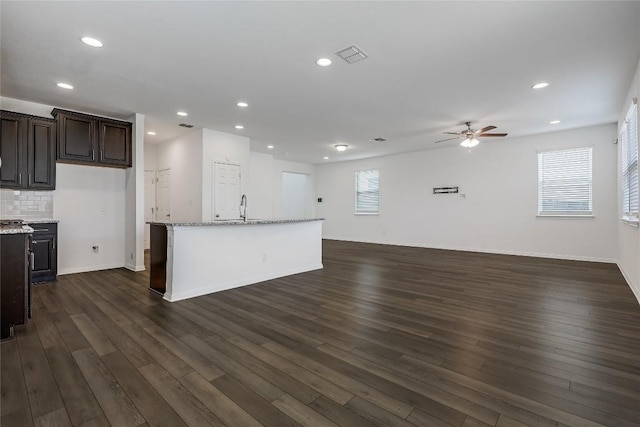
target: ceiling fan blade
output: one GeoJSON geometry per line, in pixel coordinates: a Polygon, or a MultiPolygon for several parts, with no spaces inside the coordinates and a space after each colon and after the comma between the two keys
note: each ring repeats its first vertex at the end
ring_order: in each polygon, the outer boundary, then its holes
{"type": "Polygon", "coordinates": [[[476,136],[480,137],[503,137],[509,135],[506,133],[483,133],[476,136]]]}
{"type": "Polygon", "coordinates": [[[457,132],[443,132],[443,134],[459,135],[461,135],[461,133],[457,132]]]}
{"type": "Polygon", "coordinates": [[[433,142],[435,143],[439,143],[447,141],[459,139],[460,138],[455,137],[457,138],[450,138],[437,141],[433,142]]]}
{"type": "Polygon", "coordinates": [[[490,130],[496,129],[496,126],[487,126],[475,132],[481,134],[486,132],[490,130]]]}

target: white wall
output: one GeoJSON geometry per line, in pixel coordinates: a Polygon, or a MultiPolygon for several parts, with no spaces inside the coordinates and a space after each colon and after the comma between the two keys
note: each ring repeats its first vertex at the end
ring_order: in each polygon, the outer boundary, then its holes
{"type": "Polygon", "coordinates": [[[145,228],[144,217],[144,115],[140,114],[135,114],[128,119],[133,123],[132,128],[132,167],[125,170],[126,211],[125,224],[125,267],[134,271],[141,271],[145,270],[144,261],[144,232],[145,228]]]}
{"type": "Polygon", "coordinates": [[[298,173],[286,172],[282,172],[283,184],[282,190],[283,198],[284,217],[289,218],[304,218],[306,214],[308,190],[307,175],[298,173]]]}
{"type": "Polygon", "coordinates": [[[250,152],[249,172],[247,192],[248,204],[248,214],[250,218],[268,219],[273,218],[273,165],[274,160],[272,154],[267,154],[255,152],[250,152]]]}
{"type": "Polygon", "coordinates": [[[317,215],[326,218],[323,229],[325,238],[427,247],[613,262],[616,258],[616,147],[613,143],[617,128],[613,124],[526,137],[484,141],[470,152],[457,146],[351,162],[317,165],[317,197],[323,197],[323,203],[317,204],[317,215]],[[583,219],[537,218],[537,152],[571,147],[593,146],[593,206],[595,218],[583,219]],[[380,216],[354,216],[354,175],[356,170],[380,169],[380,216]],[[432,195],[432,187],[459,186],[464,198],[459,195],[432,195]]]}
{"type": "Polygon", "coordinates": [[[286,218],[283,195],[283,172],[289,172],[303,174],[307,175],[307,185],[305,201],[305,217],[310,218],[316,216],[315,199],[315,190],[316,186],[315,181],[316,168],[314,165],[278,160],[274,160],[272,169],[273,209],[273,216],[276,218],[286,218]]]}
{"type": "MultiPolygon", "coordinates": [[[[57,173],[56,188],[53,192],[53,218],[59,220],[58,273],[64,274],[125,266],[125,217],[126,213],[125,190],[125,170],[123,169],[57,163],[57,173]],[[96,244],[100,248],[98,254],[93,253],[92,248],[96,244]]],[[[0,105],[2,109],[45,117],[49,117],[53,106],[4,97],[0,97],[0,105]]]]}
{"type": "MultiPolygon", "coordinates": [[[[245,194],[248,188],[250,156],[250,142],[249,138],[209,129],[203,129],[202,151],[200,156],[202,160],[201,163],[202,172],[201,185],[202,189],[201,220],[208,221],[213,220],[213,197],[214,181],[213,176],[214,172],[213,163],[218,162],[234,164],[240,165],[241,171],[241,194],[245,194]]],[[[241,201],[238,200],[238,207],[241,201]]]]}
{"type": "Polygon", "coordinates": [[[170,169],[171,201],[171,221],[197,222],[202,221],[202,171],[203,129],[193,131],[174,140],[159,144],[157,150],[157,170],[170,169]]]}
{"type": "MultiPolygon", "coordinates": [[[[638,228],[618,220],[617,222],[618,232],[618,265],[640,303],[640,232],[638,228]]],[[[640,64],[639,62],[634,78],[619,116],[619,129],[625,118],[633,98],[640,99],[640,64]]],[[[622,172],[618,172],[618,194],[619,198],[617,203],[618,211],[618,216],[622,217],[622,193],[620,177],[622,172]]],[[[621,171],[620,152],[618,155],[618,170],[621,171]]]]}
{"type": "Polygon", "coordinates": [[[54,199],[54,218],[59,220],[58,239],[58,274],[64,274],[121,267],[125,266],[125,170],[121,169],[67,164],[57,163],[57,181],[54,199]],[[99,246],[99,253],[93,253],[91,246],[99,246]]]}
{"type": "Polygon", "coordinates": [[[157,170],[157,165],[158,149],[159,145],[155,144],[145,143],[144,146],[144,170],[153,170],[153,171],[157,170]]]}

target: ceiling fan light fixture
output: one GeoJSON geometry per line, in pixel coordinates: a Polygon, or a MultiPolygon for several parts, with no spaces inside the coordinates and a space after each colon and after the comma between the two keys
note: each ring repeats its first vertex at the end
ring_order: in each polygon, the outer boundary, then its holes
{"type": "Polygon", "coordinates": [[[459,144],[463,147],[467,148],[471,148],[476,146],[479,144],[479,140],[475,138],[466,138],[459,144]]]}

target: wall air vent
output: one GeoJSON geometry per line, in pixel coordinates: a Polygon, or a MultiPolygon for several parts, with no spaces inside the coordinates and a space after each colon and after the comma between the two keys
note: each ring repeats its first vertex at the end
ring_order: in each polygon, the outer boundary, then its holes
{"type": "Polygon", "coordinates": [[[193,125],[182,123],[178,125],[181,127],[188,128],[192,128],[195,126],[193,125]]]}
{"type": "Polygon", "coordinates": [[[346,61],[347,63],[351,64],[359,61],[364,59],[368,57],[363,51],[354,45],[348,47],[336,52],[336,54],[346,61]]]}
{"type": "Polygon", "coordinates": [[[378,143],[385,142],[388,140],[382,137],[377,137],[369,140],[369,141],[373,143],[378,143]]]}

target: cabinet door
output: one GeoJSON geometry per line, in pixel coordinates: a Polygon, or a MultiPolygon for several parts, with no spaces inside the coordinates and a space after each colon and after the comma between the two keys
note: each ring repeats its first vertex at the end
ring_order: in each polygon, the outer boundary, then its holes
{"type": "Polygon", "coordinates": [[[131,125],[123,123],[104,120],[99,120],[99,143],[100,153],[99,162],[105,164],[127,166],[131,166],[131,125]]]}
{"type": "Polygon", "coordinates": [[[57,271],[57,224],[54,223],[48,224],[30,224],[34,230],[32,242],[32,250],[34,254],[34,262],[32,274],[32,281],[35,283],[46,281],[51,281],[56,279],[57,271]]]}
{"type": "Polygon", "coordinates": [[[5,188],[21,188],[23,183],[22,178],[23,163],[24,159],[23,154],[23,144],[24,118],[3,114],[1,116],[0,156],[2,162],[0,169],[0,187],[5,188]]]}
{"type": "Polygon", "coordinates": [[[58,160],[65,161],[65,160],[86,163],[93,163],[96,161],[95,154],[95,120],[79,116],[68,115],[64,113],[58,113],[58,160]]]}
{"type": "Polygon", "coordinates": [[[55,122],[51,120],[39,119],[30,118],[28,122],[27,155],[27,159],[28,187],[34,189],[55,189],[55,169],[56,129],[55,122]]]}

